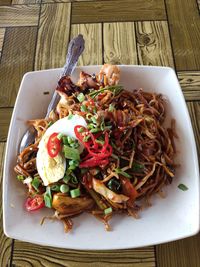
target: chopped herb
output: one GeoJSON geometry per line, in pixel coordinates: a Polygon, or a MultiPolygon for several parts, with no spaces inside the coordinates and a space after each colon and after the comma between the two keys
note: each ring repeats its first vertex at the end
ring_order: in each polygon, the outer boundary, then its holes
{"type": "Polygon", "coordinates": [[[41,183],[40,179],[38,177],[34,177],[34,178],[31,183],[31,184],[36,191],[38,191],[38,189],[41,183]]]}
{"type": "Polygon", "coordinates": [[[69,120],[73,118],[73,114],[69,114],[67,117],[68,121],[69,120]]]}
{"type": "Polygon", "coordinates": [[[65,184],[62,184],[60,187],[60,189],[61,193],[65,193],[69,192],[69,186],[65,184]]]}
{"type": "Polygon", "coordinates": [[[20,181],[24,181],[25,177],[22,175],[17,175],[17,179],[20,181]]]}
{"type": "Polygon", "coordinates": [[[64,145],[68,145],[68,140],[67,136],[63,136],[62,139],[62,141],[64,145]]]}
{"type": "Polygon", "coordinates": [[[120,174],[127,178],[132,178],[132,176],[125,172],[121,169],[119,168],[117,168],[115,169],[116,173],[120,174]]]}
{"type": "Polygon", "coordinates": [[[71,170],[75,170],[76,168],[77,166],[78,168],[79,162],[78,160],[70,160],[69,163],[69,168],[67,169],[71,170]]]}
{"type": "Polygon", "coordinates": [[[76,176],[72,173],[71,183],[72,182],[74,184],[78,184],[78,180],[76,176]]]}
{"type": "Polygon", "coordinates": [[[104,131],[105,127],[105,122],[103,120],[100,125],[101,132],[102,131],[104,131]]]}
{"type": "Polygon", "coordinates": [[[52,192],[53,191],[59,192],[60,190],[60,185],[52,185],[51,188],[52,192]]]}
{"type": "Polygon", "coordinates": [[[99,128],[94,128],[89,131],[92,133],[96,133],[102,130],[99,128]]]}
{"type": "Polygon", "coordinates": [[[63,146],[63,150],[65,158],[75,160],[80,160],[80,155],[78,149],[70,147],[71,146],[65,145],[63,146]]]}
{"type": "Polygon", "coordinates": [[[81,189],[77,188],[70,191],[70,193],[71,197],[74,198],[81,196],[80,195],[80,190],[81,189]]]}
{"type": "Polygon", "coordinates": [[[92,129],[96,127],[96,125],[92,123],[88,124],[87,128],[90,129],[92,129]]]}
{"type": "Polygon", "coordinates": [[[81,105],[80,109],[81,109],[82,112],[87,112],[87,107],[85,105],[81,105]]]}
{"type": "Polygon", "coordinates": [[[132,171],[137,172],[142,172],[144,170],[144,166],[145,165],[141,164],[134,162],[132,168],[131,167],[132,171]]]}
{"type": "Polygon", "coordinates": [[[62,132],[61,134],[60,132],[57,136],[58,139],[61,140],[63,136],[62,132]]]}
{"type": "Polygon", "coordinates": [[[178,187],[179,189],[183,191],[187,191],[188,189],[188,187],[187,186],[183,184],[179,184],[178,187]]]}
{"type": "Polygon", "coordinates": [[[97,96],[101,93],[102,93],[107,90],[112,92],[114,95],[115,96],[119,94],[123,89],[123,87],[119,85],[114,85],[116,86],[107,86],[101,89],[97,90],[95,90],[89,93],[89,95],[92,99],[93,98],[97,96]]]}
{"type": "Polygon", "coordinates": [[[96,124],[97,124],[97,120],[94,115],[92,118],[91,116],[91,121],[96,124]]]}
{"type": "Polygon", "coordinates": [[[63,180],[66,184],[70,181],[71,177],[71,176],[66,174],[63,178],[63,180]]]}
{"type": "Polygon", "coordinates": [[[67,140],[69,144],[71,144],[75,142],[75,139],[69,136],[67,136],[67,140]]]}
{"type": "Polygon", "coordinates": [[[52,206],[52,199],[51,190],[49,186],[48,188],[47,186],[46,191],[44,195],[44,198],[45,206],[49,208],[53,207],[52,206]]]}
{"type": "Polygon", "coordinates": [[[111,213],[112,213],[112,207],[108,207],[110,208],[106,208],[104,211],[104,214],[107,215],[111,213]]]}
{"type": "Polygon", "coordinates": [[[77,97],[77,99],[80,101],[78,102],[83,102],[85,98],[85,95],[82,93],[80,93],[77,97]]]}

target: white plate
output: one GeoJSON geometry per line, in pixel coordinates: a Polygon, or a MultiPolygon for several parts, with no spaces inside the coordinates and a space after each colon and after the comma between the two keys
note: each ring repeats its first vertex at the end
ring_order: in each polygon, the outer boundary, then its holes
{"type": "MultiPolygon", "coordinates": [[[[199,230],[199,175],[197,154],[193,131],[184,98],[175,73],[171,68],[161,67],[139,66],[120,66],[121,72],[121,78],[120,83],[130,90],[140,87],[147,91],[161,93],[169,100],[167,106],[167,119],[172,118],[176,119],[177,132],[179,136],[177,143],[177,148],[178,152],[177,159],[181,166],[177,171],[176,177],[171,185],[164,188],[167,195],[165,199],[155,196],[152,200],[152,207],[141,212],[141,218],[137,220],[127,216],[116,216],[111,220],[112,232],[106,232],[102,223],[98,221],[92,216],[88,214],[84,214],[74,218],[74,224],[73,231],[66,235],[64,232],[62,223],[58,222],[47,221],[42,227],[39,223],[42,217],[52,212],[48,209],[44,209],[34,213],[29,213],[24,210],[24,202],[26,193],[22,184],[16,180],[13,168],[16,163],[17,150],[22,136],[28,126],[24,123],[29,119],[44,118],[46,111],[52,93],[56,86],[61,70],[56,69],[32,72],[27,73],[23,78],[16,102],[9,130],[4,169],[3,192],[3,205],[4,231],[6,235],[12,238],[39,244],[74,249],[115,249],[132,248],[161,243],[187,237],[196,234],[199,230]],[[177,188],[179,182],[184,184],[190,189],[184,192],[177,188]],[[47,91],[51,93],[48,95],[43,93],[47,91]]],[[[72,77],[77,80],[80,69],[90,73],[98,73],[100,66],[78,67],[72,77]]]]}

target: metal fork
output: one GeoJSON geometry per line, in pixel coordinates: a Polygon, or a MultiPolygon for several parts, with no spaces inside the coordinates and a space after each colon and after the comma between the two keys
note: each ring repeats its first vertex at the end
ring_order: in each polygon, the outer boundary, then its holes
{"type": "MultiPolygon", "coordinates": [[[[71,40],[68,46],[68,50],[66,58],[66,61],[61,74],[60,78],[67,75],[71,75],[75,68],[77,64],[78,60],[84,49],[84,46],[85,42],[82,35],[81,34],[71,40]]],[[[27,146],[28,146],[34,142],[36,134],[36,129],[32,126],[28,128],[28,129],[23,136],[18,150],[20,154],[27,146]]],[[[55,109],[60,99],[60,98],[59,94],[55,91],[54,92],[52,98],[47,109],[47,112],[45,118],[48,118],[51,111],[55,109]]]]}

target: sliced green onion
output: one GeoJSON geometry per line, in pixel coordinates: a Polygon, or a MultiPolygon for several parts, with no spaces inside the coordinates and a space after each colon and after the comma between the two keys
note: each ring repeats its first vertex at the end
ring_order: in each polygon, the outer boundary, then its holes
{"type": "Polygon", "coordinates": [[[110,208],[106,208],[104,211],[105,216],[106,215],[112,213],[112,207],[108,207],[110,208]]]}
{"type": "Polygon", "coordinates": [[[37,192],[39,187],[39,186],[41,183],[40,179],[38,177],[34,177],[34,178],[31,183],[31,184],[34,188],[37,192]]]}
{"type": "Polygon", "coordinates": [[[83,102],[85,98],[85,95],[82,93],[80,93],[77,97],[77,99],[80,101],[78,102],[83,102]]]}
{"type": "Polygon", "coordinates": [[[80,155],[78,149],[73,148],[66,145],[64,145],[63,148],[63,150],[65,158],[75,160],[80,160],[80,155]]]}
{"type": "Polygon", "coordinates": [[[69,114],[67,117],[68,120],[72,119],[74,115],[73,114],[69,114]]]}
{"type": "Polygon", "coordinates": [[[101,93],[102,93],[107,90],[112,92],[114,95],[115,96],[119,94],[123,89],[123,87],[119,85],[116,85],[112,86],[107,86],[103,88],[98,90],[94,90],[91,92],[89,94],[90,97],[93,98],[97,96],[101,93]]]}
{"type": "Polygon", "coordinates": [[[22,175],[17,175],[17,179],[20,181],[24,181],[25,177],[22,175]]]}
{"type": "Polygon", "coordinates": [[[90,135],[86,135],[88,136],[84,136],[83,141],[83,142],[87,142],[90,138],[90,135]]]}
{"type": "Polygon", "coordinates": [[[92,129],[96,127],[96,125],[92,123],[88,124],[87,128],[90,129],[92,129]]]}
{"type": "Polygon", "coordinates": [[[71,144],[75,142],[75,139],[69,136],[67,136],[67,140],[69,144],[71,144]]]}
{"type": "Polygon", "coordinates": [[[51,188],[52,192],[53,191],[59,192],[60,190],[60,185],[52,185],[51,188]]]}
{"type": "Polygon", "coordinates": [[[105,141],[96,139],[95,142],[99,144],[104,145],[105,141]]]}
{"type": "Polygon", "coordinates": [[[93,116],[92,118],[91,116],[91,121],[96,124],[97,123],[97,119],[93,116]]]}
{"type": "Polygon", "coordinates": [[[84,128],[83,127],[79,127],[81,128],[78,128],[78,132],[80,133],[84,132],[84,128]]]}
{"type": "Polygon", "coordinates": [[[63,193],[65,193],[69,192],[69,186],[65,184],[62,184],[60,187],[60,191],[63,193]]]}
{"type": "Polygon", "coordinates": [[[110,104],[108,110],[109,112],[113,112],[115,110],[115,106],[112,104],[110,104]]]}
{"type": "Polygon", "coordinates": [[[74,160],[70,160],[69,163],[69,168],[67,169],[71,170],[75,170],[76,168],[77,166],[78,168],[79,162],[80,161],[74,160]]]}
{"type": "Polygon", "coordinates": [[[57,136],[58,139],[61,140],[63,136],[62,132],[61,134],[60,132],[57,136]]]}
{"type": "Polygon", "coordinates": [[[49,208],[53,207],[52,206],[52,199],[51,190],[49,186],[48,188],[47,186],[46,191],[44,195],[44,198],[45,206],[49,208]]]}
{"type": "Polygon", "coordinates": [[[62,139],[62,141],[64,145],[68,145],[68,140],[67,136],[63,136],[62,139]]]}
{"type": "Polygon", "coordinates": [[[116,173],[120,174],[127,178],[131,178],[133,177],[119,168],[117,168],[115,169],[116,173]]]}
{"type": "Polygon", "coordinates": [[[183,191],[187,191],[188,189],[188,187],[187,186],[183,184],[179,184],[178,187],[179,189],[183,191]]]}
{"type": "Polygon", "coordinates": [[[70,193],[71,197],[74,198],[81,196],[80,195],[80,190],[81,189],[77,188],[70,191],[70,193]]]}
{"type": "Polygon", "coordinates": [[[99,128],[94,128],[89,131],[92,133],[96,133],[102,130],[99,128]]]}
{"type": "Polygon", "coordinates": [[[103,132],[105,128],[105,124],[103,120],[100,125],[101,132],[102,130],[103,132]]]}
{"type": "Polygon", "coordinates": [[[87,113],[86,115],[86,119],[90,121],[93,116],[91,113],[87,113]]]}
{"type": "Polygon", "coordinates": [[[52,124],[53,126],[53,122],[51,121],[50,121],[47,126],[48,129],[52,124]]]}
{"type": "Polygon", "coordinates": [[[87,107],[85,105],[81,105],[80,109],[81,109],[82,112],[87,112],[87,107]]]}
{"type": "Polygon", "coordinates": [[[71,182],[74,184],[78,184],[78,180],[76,176],[72,173],[71,182]]]}
{"type": "Polygon", "coordinates": [[[71,177],[71,176],[66,174],[63,178],[63,180],[66,184],[70,181],[71,177]]]}

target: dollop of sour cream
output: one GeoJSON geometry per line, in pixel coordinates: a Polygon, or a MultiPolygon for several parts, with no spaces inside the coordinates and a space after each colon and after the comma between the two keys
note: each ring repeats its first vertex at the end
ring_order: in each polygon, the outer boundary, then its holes
{"type": "MultiPolygon", "coordinates": [[[[44,185],[46,186],[52,183],[54,183],[62,179],[65,173],[66,167],[66,158],[65,160],[64,155],[61,150],[56,157],[52,158],[49,155],[47,149],[47,143],[51,134],[56,133],[61,133],[64,135],[77,139],[74,130],[75,125],[80,125],[86,127],[87,125],[85,119],[81,116],[77,115],[73,115],[72,118],[68,117],[63,118],[57,121],[51,126],[47,129],[40,142],[38,147],[39,149],[37,153],[36,162],[38,173],[43,181],[44,185]]],[[[79,149],[80,153],[82,152],[83,148],[82,144],[80,144],[79,149]]]]}

